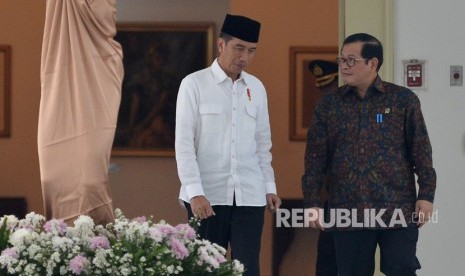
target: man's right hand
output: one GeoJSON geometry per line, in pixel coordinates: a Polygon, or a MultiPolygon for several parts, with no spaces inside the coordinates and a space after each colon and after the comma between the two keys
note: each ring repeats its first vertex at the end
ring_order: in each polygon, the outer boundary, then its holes
{"type": "MultiPolygon", "coordinates": [[[[316,207],[311,207],[313,208],[308,208],[308,214],[309,212],[312,216],[311,220],[309,222],[309,227],[313,228],[317,228],[323,231],[325,230],[321,224],[320,221],[320,220],[324,219],[319,217],[321,216],[319,215],[324,213],[322,213],[322,208],[316,207]]],[[[306,213],[305,211],[304,213],[306,213]]]]}
{"type": "Polygon", "coordinates": [[[206,198],[205,196],[196,196],[190,199],[190,205],[193,213],[195,217],[197,217],[201,219],[205,219],[211,216],[215,215],[215,214],[212,207],[211,207],[210,203],[206,198]]]}

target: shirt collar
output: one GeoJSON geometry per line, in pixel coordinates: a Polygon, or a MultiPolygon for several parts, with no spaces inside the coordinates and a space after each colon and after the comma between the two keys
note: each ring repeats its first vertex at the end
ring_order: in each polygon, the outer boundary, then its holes
{"type": "MultiPolygon", "coordinates": [[[[386,89],[384,83],[380,77],[379,78],[379,74],[375,79],[371,86],[369,87],[368,91],[373,90],[373,91],[386,92],[386,89]]],[[[341,93],[343,96],[347,95],[348,92],[351,91],[355,92],[355,90],[353,86],[346,85],[342,87],[341,93]]]]}
{"type": "MultiPolygon", "coordinates": [[[[215,79],[218,84],[226,80],[230,79],[220,66],[218,62],[218,61],[217,57],[213,62],[211,66],[211,69],[213,73],[215,79]]],[[[249,82],[250,77],[249,74],[243,71],[239,77],[237,81],[242,81],[247,85],[249,82]]]]}

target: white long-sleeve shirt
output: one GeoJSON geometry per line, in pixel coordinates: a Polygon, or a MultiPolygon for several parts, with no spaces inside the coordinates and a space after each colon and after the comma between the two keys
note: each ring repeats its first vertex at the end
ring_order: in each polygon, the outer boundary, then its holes
{"type": "Polygon", "coordinates": [[[276,193],[276,187],[274,177],[274,172],[271,165],[272,156],[270,152],[271,146],[271,136],[268,111],[266,90],[260,80],[246,72],[242,72],[240,78],[234,82],[228,77],[215,59],[211,67],[195,72],[185,77],[181,83],[177,99],[175,151],[179,177],[181,182],[180,199],[187,202],[194,196],[205,195],[212,205],[232,205],[234,196],[237,206],[266,206],[266,193],[276,193]]]}

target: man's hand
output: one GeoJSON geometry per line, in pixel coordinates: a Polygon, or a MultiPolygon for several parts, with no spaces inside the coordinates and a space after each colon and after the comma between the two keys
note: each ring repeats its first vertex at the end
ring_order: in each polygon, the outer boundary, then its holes
{"type": "Polygon", "coordinates": [[[304,211],[304,214],[309,215],[307,214],[312,214],[312,218],[313,219],[309,220],[309,227],[313,228],[317,228],[323,231],[325,230],[322,225],[321,226],[320,220],[323,220],[323,218],[320,218],[320,214],[323,214],[323,212],[322,208],[316,207],[311,207],[313,208],[309,208],[304,211]]]}
{"type": "Polygon", "coordinates": [[[280,198],[276,195],[271,193],[266,194],[267,208],[270,212],[274,212],[278,209],[280,208],[281,204],[282,203],[280,198]]]}
{"type": "Polygon", "coordinates": [[[205,219],[211,216],[215,215],[215,214],[212,207],[211,207],[210,203],[206,198],[205,196],[196,196],[190,199],[190,201],[191,208],[195,217],[197,217],[201,219],[205,219]]]}
{"type": "Polygon", "coordinates": [[[433,209],[433,203],[430,202],[425,200],[418,200],[416,201],[415,210],[417,220],[417,224],[419,228],[423,226],[425,223],[429,221],[432,215],[433,209]]]}

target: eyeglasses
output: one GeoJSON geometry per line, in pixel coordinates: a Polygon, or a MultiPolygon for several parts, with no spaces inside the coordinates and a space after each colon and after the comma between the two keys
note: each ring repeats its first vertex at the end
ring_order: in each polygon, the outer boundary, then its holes
{"type": "Polygon", "coordinates": [[[347,58],[341,57],[337,57],[336,60],[337,64],[340,66],[345,63],[346,63],[348,67],[352,67],[354,66],[356,61],[367,60],[367,58],[355,58],[351,57],[347,58]]]}

